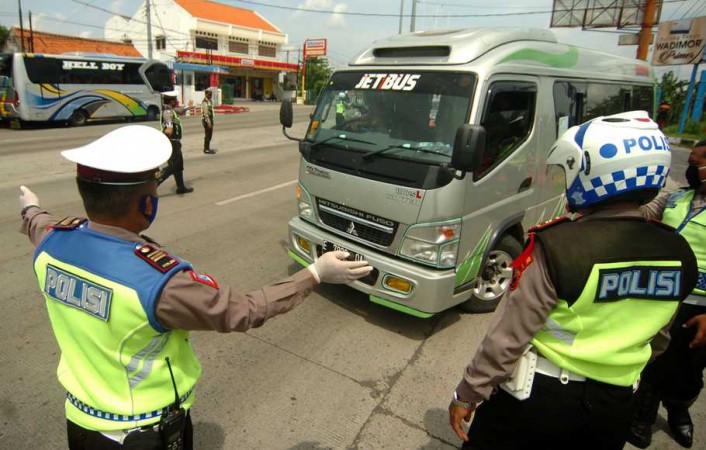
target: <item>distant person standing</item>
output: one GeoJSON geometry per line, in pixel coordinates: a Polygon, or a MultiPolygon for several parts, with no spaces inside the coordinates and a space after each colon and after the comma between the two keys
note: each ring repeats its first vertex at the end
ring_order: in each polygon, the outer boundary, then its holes
{"type": "Polygon", "coordinates": [[[212,92],[210,88],[205,91],[205,96],[201,105],[202,117],[202,123],[205,131],[203,152],[206,154],[214,154],[217,152],[209,147],[213,133],[214,119],[215,117],[212,98],[212,92]]]}
{"type": "Polygon", "coordinates": [[[663,130],[668,124],[670,113],[671,107],[667,101],[663,100],[660,104],[658,108],[657,114],[656,121],[660,129],[663,130]]]}
{"type": "Polygon", "coordinates": [[[181,140],[183,134],[183,130],[179,116],[183,109],[178,107],[177,91],[162,92],[163,101],[162,120],[161,118],[162,132],[169,138],[172,148],[172,153],[168,161],[168,166],[158,178],[158,183],[161,184],[168,178],[173,175],[177,185],[177,194],[184,194],[192,192],[194,189],[185,185],[183,178],[184,163],[183,160],[181,140]]]}

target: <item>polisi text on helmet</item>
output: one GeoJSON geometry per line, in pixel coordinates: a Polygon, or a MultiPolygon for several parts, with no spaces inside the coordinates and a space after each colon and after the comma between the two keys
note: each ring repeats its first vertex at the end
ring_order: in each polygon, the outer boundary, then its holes
{"type": "Polygon", "coordinates": [[[646,135],[635,138],[624,139],[623,142],[625,151],[628,155],[636,147],[645,151],[653,150],[662,151],[670,151],[668,140],[664,136],[650,135],[646,135]]]}

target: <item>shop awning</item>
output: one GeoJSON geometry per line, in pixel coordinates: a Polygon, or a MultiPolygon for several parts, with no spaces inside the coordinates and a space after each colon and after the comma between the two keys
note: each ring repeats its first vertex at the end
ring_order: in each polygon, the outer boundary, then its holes
{"type": "Polygon", "coordinates": [[[298,68],[298,64],[294,64],[244,57],[245,58],[195,52],[177,51],[177,58],[181,64],[189,63],[193,65],[209,64],[219,64],[219,66],[225,66],[280,71],[293,72],[297,72],[298,68]]]}
{"type": "Polygon", "coordinates": [[[180,70],[193,71],[215,73],[228,73],[229,70],[228,67],[214,65],[200,64],[189,63],[172,61],[167,61],[167,66],[174,70],[180,70]]]}

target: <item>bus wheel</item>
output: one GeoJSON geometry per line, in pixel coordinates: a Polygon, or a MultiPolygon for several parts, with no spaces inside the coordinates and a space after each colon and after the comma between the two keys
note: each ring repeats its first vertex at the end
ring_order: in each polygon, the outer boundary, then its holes
{"type": "Polygon", "coordinates": [[[150,121],[154,121],[158,119],[160,113],[159,108],[153,105],[148,107],[147,111],[146,120],[150,121]]]}
{"type": "Polygon", "coordinates": [[[518,257],[522,251],[522,245],[513,237],[509,235],[504,235],[490,252],[480,273],[476,287],[472,289],[472,297],[461,305],[465,311],[476,313],[484,313],[494,311],[500,299],[509,286],[512,279],[512,270],[510,266],[514,259],[518,257]]]}
{"type": "Polygon", "coordinates": [[[88,115],[86,111],[81,109],[76,109],[73,113],[70,118],[70,122],[72,126],[81,126],[86,125],[88,119],[88,115]]]}

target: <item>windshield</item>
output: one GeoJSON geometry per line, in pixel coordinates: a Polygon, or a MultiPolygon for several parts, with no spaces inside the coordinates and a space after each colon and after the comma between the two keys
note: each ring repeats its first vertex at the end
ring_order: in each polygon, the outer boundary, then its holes
{"type": "Polygon", "coordinates": [[[320,97],[307,134],[307,139],[314,147],[318,143],[324,143],[334,151],[347,151],[352,150],[365,153],[372,158],[395,158],[441,165],[450,162],[456,130],[460,124],[467,123],[475,80],[475,75],[464,72],[434,72],[406,71],[382,72],[337,72],[332,76],[320,97]]]}

